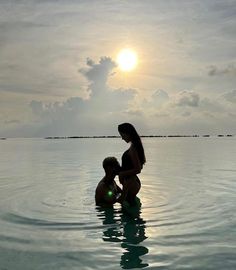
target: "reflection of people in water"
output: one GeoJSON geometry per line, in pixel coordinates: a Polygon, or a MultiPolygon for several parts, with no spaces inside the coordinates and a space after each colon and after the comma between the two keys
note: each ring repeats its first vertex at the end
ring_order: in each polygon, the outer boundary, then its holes
{"type": "Polygon", "coordinates": [[[139,268],[143,268],[148,266],[148,264],[143,262],[141,258],[140,257],[148,253],[148,249],[140,243],[141,243],[147,238],[145,234],[145,224],[146,222],[141,218],[140,217],[135,219],[130,218],[127,214],[122,216],[123,230],[123,240],[121,246],[125,250],[122,255],[121,258],[120,264],[123,269],[139,268]]]}
{"type": "Polygon", "coordinates": [[[103,236],[102,238],[104,242],[121,242],[122,240],[122,235],[120,225],[120,219],[116,217],[118,216],[117,210],[112,207],[102,207],[100,206],[96,208],[98,217],[103,221],[103,225],[106,225],[105,229],[103,232],[103,236]],[[111,225],[112,226],[107,226],[107,225],[111,225]]]}
{"type": "Polygon", "coordinates": [[[96,205],[105,205],[109,206],[113,205],[116,201],[117,197],[121,192],[121,190],[114,180],[115,176],[119,173],[120,168],[120,164],[119,163],[115,157],[108,157],[104,159],[103,163],[103,167],[105,171],[105,175],[102,180],[98,183],[95,193],[95,197],[96,205]]]}
{"type": "Polygon", "coordinates": [[[104,230],[102,239],[106,242],[121,243],[122,250],[124,250],[120,261],[120,266],[124,269],[143,268],[149,266],[140,257],[148,253],[148,250],[144,245],[140,244],[147,238],[145,234],[145,225],[146,223],[139,215],[133,218],[125,212],[120,212],[119,210],[112,208],[107,208],[98,207],[97,210],[99,218],[103,220],[103,224],[106,225],[104,230]],[[112,226],[108,226],[108,224],[112,226]]]}
{"type": "Polygon", "coordinates": [[[128,150],[125,151],[122,157],[122,161],[121,170],[119,174],[119,178],[120,182],[123,186],[122,194],[118,201],[122,203],[123,201],[127,200],[131,206],[136,204],[135,198],[141,187],[141,182],[137,176],[141,171],[146,161],[145,155],[141,139],[133,125],[129,123],[123,123],[118,126],[118,130],[120,134],[122,139],[126,142],[131,144],[128,150]]]}

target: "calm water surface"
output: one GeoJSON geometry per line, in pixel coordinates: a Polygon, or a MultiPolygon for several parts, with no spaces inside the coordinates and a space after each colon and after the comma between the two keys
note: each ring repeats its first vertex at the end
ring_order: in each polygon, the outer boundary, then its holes
{"type": "Polygon", "coordinates": [[[122,153],[129,146],[119,139],[79,139],[57,140],[31,139],[10,139],[0,142],[0,270],[75,269],[79,270],[94,269],[163,269],[236,270],[236,137],[228,138],[149,138],[143,139],[147,159],[147,163],[141,175],[142,187],[139,195],[142,205],[140,209],[122,210],[118,203],[111,209],[104,209],[94,206],[94,191],[97,183],[103,176],[102,161],[105,156],[115,156],[120,160],[122,153]]]}

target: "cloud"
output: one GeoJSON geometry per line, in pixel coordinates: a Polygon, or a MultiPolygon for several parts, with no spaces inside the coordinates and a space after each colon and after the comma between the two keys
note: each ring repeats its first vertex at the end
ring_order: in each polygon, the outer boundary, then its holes
{"type": "Polygon", "coordinates": [[[101,57],[98,63],[96,65],[92,59],[88,58],[87,59],[87,65],[89,69],[84,68],[79,71],[87,78],[87,80],[92,83],[88,86],[90,87],[92,91],[92,95],[97,95],[99,90],[103,90],[100,88],[103,87],[107,84],[107,81],[109,77],[113,73],[111,73],[114,68],[116,67],[116,63],[109,57],[101,57]]]}
{"type": "Polygon", "coordinates": [[[142,117],[143,115],[143,111],[139,110],[128,110],[123,113],[125,113],[130,116],[135,116],[142,117]]]}
{"type": "Polygon", "coordinates": [[[16,119],[12,119],[14,120],[5,120],[4,123],[8,125],[9,124],[17,124],[21,123],[21,121],[16,119]]]}
{"type": "Polygon", "coordinates": [[[144,101],[143,107],[144,111],[143,112],[148,120],[149,119],[151,125],[156,125],[163,128],[163,130],[167,130],[167,125],[170,129],[177,126],[177,123],[181,123],[187,121],[187,119],[199,115],[200,111],[201,99],[199,94],[193,91],[181,91],[176,94],[171,94],[164,90],[156,90],[151,96],[150,101],[144,101]]]}
{"type": "Polygon", "coordinates": [[[175,100],[175,104],[178,106],[185,106],[194,107],[198,107],[199,105],[200,98],[198,94],[192,91],[182,91],[176,96],[175,100]]]}
{"type": "Polygon", "coordinates": [[[37,101],[33,100],[30,102],[30,106],[32,110],[32,112],[36,115],[40,115],[42,114],[44,110],[44,106],[42,102],[41,101],[37,101]]]}
{"type": "MultiPolygon", "coordinates": [[[[139,120],[148,124],[158,130],[162,118],[165,129],[174,127],[178,129],[179,120],[184,125],[189,120],[189,129],[199,126],[206,114],[215,116],[215,121],[225,114],[235,114],[235,99],[227,92],[235,87],[235,30],[235,1],[218,1],[206,0],[203,5],[193,0],[173,1],[151,0],[151,4],[146,1],[137,1],[134,12],[134,5],[132,1],[103,1],[95,0],[91,6],[90,1],[55,1],[51,0],[33,1],[3,0],[0,5],[0,59],[0,81],[1,101],[5,95],[5,106],[1,106],[1,133],[6,126],[3,121],[10,119],[21,119],[22,133],[32,130],[39,134],[59,134],[65,132],[79,134],[87,131],[91,127],[92,132],[97,129],[105,133],[104,127],[109,126],[111,131],[115,121],[130,120],[139,120]],[[131,46],[139,52],[141,65],[129,78],[126,83],[122,83],[123,74],[114,79],[117,88],[110,87],[109,83],[116,69],[114,61],[109,57],[96,58],[109,52],[114,52],[123,46],[128,32],[135,33],[131,46]],[[198,89],[197,95],[176,94],[177,88],[181,92],[185,89],[198,89]],[[202,72],[202,66],[210,68],[202,72]],[[93,56],[84,63],[87,56],[93,56]],[[28,122],[33,118],[31,128],[28,122]],[[209,76],[204,76],[204,72],[209,72],[209,76]],[[119,82],[126,87],[121,88],[119,82]],[[33,98],[31,105],[26,107],[33,98]]],[[[227,123],[232,123],[232,116],[227,123]]],[[[12,132],[15,136],[19,134],[12,132]]]]}
{"type": "Polygon", "coordinates": [[[45,118],[54,118],[54,119],[58,118],[63,119],[65,114],[70,116],[74,116],[83,111],[86,109],[86,101],[79,97],[72,97],[61,103],[57,102],[45,104],[41,101],[32,100],[30,103],[30,106],[34,115],[38,117],[45,118]]]}
{"type": "Polygon", "coordinates": [[[225,99],[225,100],[232,103],[236,103],[236,90],[232,90],[232,91],[227,92],[221,96],[225,99]]]}
{"type": "Polygon", "coordinates": [[[169,96],[167,92],[161,89],[160,89],[158,90],[157,90],[152,94],[151,99],[154,102],[156,103],[154,104],[161,105],[169,100],[169,96]]]}
{"type": "Polygon", "coordinates": [[[145,115],[147,119],[151,122],[151,125],[156,125],[160,127],[164,130],[177,128],[178,125],[183,127],[183,130],[188,130],[184,128],[184,123],[188,124],[190,129],[195,127],[195,126],[200,128],[202,122],[202,128],[203,126],[205,131],[208,122],[209,129],[213,128],[216,123],[220,123],[221,126],[224,121],[228,123],[232,122],[229,117],[236,112],[234,107],[229,105],[224,101],[226,97],[233,100],[235,93],[234,91],[226,93],[228,94],[223,96],[225,97],[220,96],[208,97],[202,94],[198,93],[194,91],[181,91],[176,94],[170,94],[166,91],[162,90],[163,91],[154,92],[154,96],[159,100],[159,94],[163,95],[165,101],[158,106],[153,102],[146,102],[145,107],[145,115]]]}
{"type": "Polygon", "coordinates": [[[218,68],[217,66],[213,65],[209,67],[208,75],[210,76],[214,76],[231,75],[236,76],[236,66],[235,68],[234,64],[230,64],[224,68],[218,68]]]}
{"type": "Polygon", "coordinates": [[[157,114],[157,110],[158,111],[169,102],[170,98],[168,93],[165,91],[161,89],[157,90],[155,90],[148,99],[143,99],[140,107],[144,112],[148,114],[148,113],[153,114],[157,114]]]}
{"type": "Polygon", "coordinates": [[[52,134],[53,130],[55,135],[65,134],[66,129],[67,135],[76,134],[93,134],[99,130],[99,134],[106,133],[106,129],[108,130],[109,125],[113,125],[116,121],[120,122],[126,113],[132,114],[132,118],[139,117],[140,115],[130,109],[130,104],[136,94],[136,90],[129,88],[111,88],[108,84],[108,79],[114,72],[116,65],[112,59],[108,57],[101,57],[97,64],[92,59],[88,58],[86,62],[86,67],[78,71],[84,75],[87,80],[87,92],[89,92],[89,97],[85,99],[78,97],[72,97],[67,99],[63,102],[44,103],[39,100],[33,100],[29,103],[36,122],[40,122],[39,129],[39,133],[52,134]]]}
{"type": "Polygon", "coordinates": [[[56,135],[69,136],[73,134],[77,134],[83,128],[87,133],[86,123],[94,124],[87,113],[87,100],[77,97],[72,97],[63,102],[45,103],[35,100],[31,101],[30,106],[34,115],[34,121],[32,128],[38,136],[52,136],[56,135]]]}
{"type": "Polygon", "coordinates": [[[183,117],[187,117],[191,116],[191,112],[187,111],[185,112],[183,112],[182,115],[183,117]]]}
{"type": "Polygon", "coordinates": [[[222,105],[222,98],[218,97],[214,98],[203,97],[201,100],[199,108],[203,113],[211,113],[213,115],[217,115],[222,114],[226,112],[226,108],[225,107],[223,103],[222,105]]]}
{"type": "Polygon", "coordinates": [[[111,112],[126,110],[130,103],[130,102],[134,97],[136,93],[136,90],[131,88],[113,88],[109,87],[108,82],[109,77],[113,76],[116,63],[109,57],[101,57],[98,63],[95,63],[92,59],[88,58],[86,63],[87,67],[79,70],[79,72],[85,76],[88,82],[88,86],[87,90],[90,94],[89,105],[93,112],[98,114],[103,113],[103,114],[111,112]]]}

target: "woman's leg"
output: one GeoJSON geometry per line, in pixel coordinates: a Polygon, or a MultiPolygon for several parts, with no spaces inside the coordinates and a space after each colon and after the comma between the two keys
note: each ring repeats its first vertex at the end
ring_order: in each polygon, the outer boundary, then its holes
{"type": "Polygon", "coordinates": [[[127,201],[132,205],[136,204],[135,198],[141,187],[141,185],[140,181],[137,176],[135,176],[124,180],[122,184],[123,184],[123,187],[121,197],[117,200],[122,203],[122,202],[126,200],[127,201]]]}
{"type": "Polygon", "coordinates": [[[127,194],[126,199],[129,203],[131,205],[136,205],[136,196],[138,193],[141,187],[141,184],[138,178],[138,182],[136,179],[132,179],[132,183],[130,183],[127,194]]]}

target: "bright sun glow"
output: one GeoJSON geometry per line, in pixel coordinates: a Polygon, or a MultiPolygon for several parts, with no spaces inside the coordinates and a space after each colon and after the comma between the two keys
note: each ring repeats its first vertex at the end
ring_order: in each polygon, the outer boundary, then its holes
{"type": "Polygon", "coordinates": [[[134,69],[137,65],[137,56],[135,52],[133,50],[129,49],[124,49],[120,51],[117,57],[117,61],[119,68],[123,71],[130,71],[134,69]]]}

